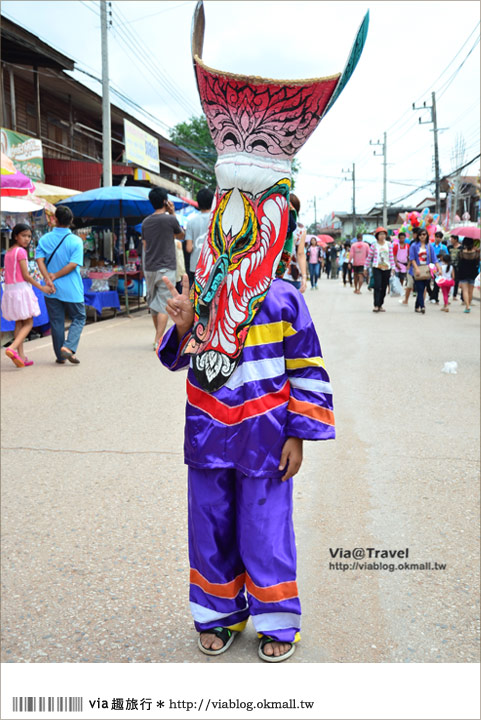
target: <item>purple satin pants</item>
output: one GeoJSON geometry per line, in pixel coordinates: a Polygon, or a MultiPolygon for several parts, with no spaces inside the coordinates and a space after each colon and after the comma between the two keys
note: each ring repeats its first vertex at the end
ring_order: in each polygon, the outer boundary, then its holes
{"type": "Polygon", "coordinates": [[[296,581],[296,551],[292,515],[293,478],[283,482],[278,478],[249,477],[233,469],[196,469],[189,467],[189,525],[190,603],[196,629],[200,632],[219,625],[241,631],[250,615],[257,633],[271,636],[279,641],[293,642],[299,639],[301,610],[296,581]]]}

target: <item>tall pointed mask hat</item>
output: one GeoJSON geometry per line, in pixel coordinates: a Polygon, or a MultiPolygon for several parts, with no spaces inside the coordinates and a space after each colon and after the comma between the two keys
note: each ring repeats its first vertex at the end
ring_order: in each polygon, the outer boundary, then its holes
{"type": "Polygon", "coordinates": [[[282,255],[289,224],[289,198],[292,160],[330,109],[352,75],[362,52],[368,30],[369,12],[365,15],[343,73],[329,77],[304,80],[276,80],[238,75],[209,68],[201,61],[205,23],[203,5],[201,0],[195,8],[192,30],[192,54],[199,94],[210,132],[218,154],[215,168],[217,187],[207,235],[195,273],[194,292],[194,327],[183,353],[193,354],[193,370],[201,387],[208,391],[215,391],[227,382],[239,362],[249,328],[274,278],[282,255]]]}

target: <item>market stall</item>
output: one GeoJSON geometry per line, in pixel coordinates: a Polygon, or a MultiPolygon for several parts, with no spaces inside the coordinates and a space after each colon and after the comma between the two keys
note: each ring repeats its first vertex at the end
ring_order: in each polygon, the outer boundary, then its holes
{"type": "MultiPolygon", "coordinates": [[[[129,258],[126,235],[127,231],[127,220],[138,221],[155,211],[148,198],[150,188],[134,186],[119,186],[96,188],[64,200],[57,204],[68,206],[72,211],[75,217],[90,221],[93,226],[99,221],[106,220],[118,221],[119,235],[121,250],[122,265],[116,265],[112,264],[113,254],[110,254],[110,265],[104,265],[101,271],[110,273],[117,277],[117,289],[125,298],[126,313],[129,314],[129,296],[135,292],[139,307],[144,288],[143,274],[138,257],[129,258]]],[[[169,194],[169,198],[173,203],[177,211],[192,204],[169,194]]],[[[98,272],[99,268],[90,267],[88,271],[83,274],[91,280],[91,272],[98,272]]]]}

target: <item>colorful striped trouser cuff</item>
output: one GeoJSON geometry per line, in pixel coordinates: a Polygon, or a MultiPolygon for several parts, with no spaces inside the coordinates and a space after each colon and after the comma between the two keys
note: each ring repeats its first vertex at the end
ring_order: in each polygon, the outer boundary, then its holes
{"type": "Polygon", "coordinates": [[[296,580],[296,552],[292,518],[292,480],[285,482],[272,478],[252,478],[232,470],[201,470],[189,468],[189,552],[191,569],[190,582],[190,603],[196,629],[202,631],[221,625],[233,629],[242,629],[250,615],[258,633],[266,634],[279,640],[292,642],[298,639],[301,611],[296,580]]]}

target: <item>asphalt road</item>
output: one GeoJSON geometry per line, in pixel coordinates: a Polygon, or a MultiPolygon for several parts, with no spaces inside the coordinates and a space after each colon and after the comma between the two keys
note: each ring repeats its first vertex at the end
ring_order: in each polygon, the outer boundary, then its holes
{"type": "MultiPolygon", "coordinates": [[[[305,443],[305,460],[295,484],[295,519],[299,560],[299,584],[303,609],[302,641],[290,663],[478,662],[479,398],[479,302],[467,316],[458,301],[447,315],[431,304],[423,317],[388,297],[385,314],[372,314],[372,293],[356,296],[339,281],[322,279],[318,291],[308,290],[305,297],[317,327],[334,392],[338,439],[324,443],[305,443]],[[330,554],[337,548],[410,552],[407,558],[360,558],[359,563],[446,563],[445,569],[330,569],[329,563],[354,561],[330,554]],[[457,361],[458,374],[441,373],[445,361],[457,361]]],[[[153,325],[146,311],[129,318],[122,317],[86,326],[78,352],[81,365],[55,365],[49,337],[27,344],[34,366],[19,370],[2,354],[2,590],[3,662],[257,663],[256,638],[251,624],[225,655],[211,659],[198,652],[188,604],[188,563],[186,541],[186,471],[182,456],[185,375],[164,370],[152,350],[153,325]]]]}

